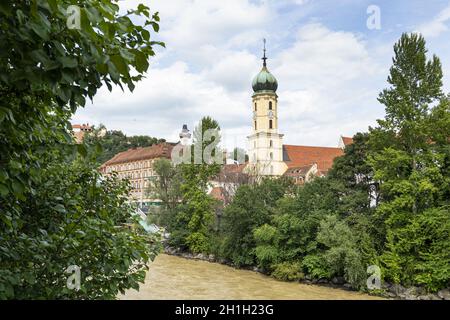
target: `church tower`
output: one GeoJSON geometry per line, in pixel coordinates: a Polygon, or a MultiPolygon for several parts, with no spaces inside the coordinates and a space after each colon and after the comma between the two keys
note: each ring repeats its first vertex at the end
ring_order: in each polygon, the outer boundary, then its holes
{"type": "Polygon", "coordinates": [[[254,78],[252,84],[253,89],[252,102],[253,117],[252,124],[252,134],[248,136],[249,164],[249,169],[256,174],[262,175],[277,176],[281,175],[286,171],[287,167],[283,160],[283,135],[278,133],[278,97],[276,93],[278,85],[277,81],[267,68],[267,61],[265,45],[265,39],[264,41],[263,66],[261,70],[254,78]]]}

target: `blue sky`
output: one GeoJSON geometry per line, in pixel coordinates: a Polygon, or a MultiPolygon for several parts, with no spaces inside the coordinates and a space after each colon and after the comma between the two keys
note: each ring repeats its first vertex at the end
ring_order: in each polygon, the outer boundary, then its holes
{"type": "Polygon", "coordinates": [[[314,0],[229,0],[225,1],[207,0],[173,0],[143,1],[128,0],[120,2],[123,10],[136,6],[140,1],[161,14],[161,31],[154,38],[166,42],[167,49],[157,49],[157,56],[150,61],[151,67],[145,80],[138,84],[133,94],[116,89],[111,93],[102,89],[92,103],[77,112],[72,122],[104,123],[109,129],[121,130],[130,135],[145,134],[175,141],[182,125],[186,123],[191,129],[202,116],[210,115],[221,123],[224,145],[228,148],[235,146],[246,147],[246,137],[251,131],[251,79],[261,69],[262,39],[267,38],[268,68],[279,81],[279,130],[285,134],[285,144],[336,146],[340,135],[352,135],[376,124],[376,119],[384,116],[384,108],[376,100],[378,93],[387,86],[386,80],[391,62],[393,45],[403,32],[419,31],[425,36],[430,54],[437,54],[443,63],[445,91],[450,92],[450,0],[438,0],[422,1],[416,0],[366,1],[346,0],[336,1],[314,0]],[[380,8],[380,29],[368,29],[366,22],[370,15],[366,11],[371,4],[380,8]]]}

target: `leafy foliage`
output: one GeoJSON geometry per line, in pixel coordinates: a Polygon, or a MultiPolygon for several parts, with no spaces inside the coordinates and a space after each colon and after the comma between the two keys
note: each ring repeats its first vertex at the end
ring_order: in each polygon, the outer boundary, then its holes
{"type": "Polygon", "coordinates": [[[394,281],[413,285],[418,280],[432,290],[445,283],[437,279],[445,278],[448,268],[440,269],[441,265],[436,263],[448,264],[450,260],[431,244],[435,240],[439,242],[438,247],[448,243],[450,235],[447,231],[439,229],[442,234],[437,235],[432,214],[443,217],[448,210],[449,177],[448,170],[450,123],[449,102],[442,92],[442,71],[439,59],[434,55],[429,61],[426,56],[425,40],[421,36],[404,34],[394,47],[395,55],[388,82],[392,86],[380,93],[379,100],[386,108],[386,119],[378,121],[379,126],[371,130],[369,142],[370,144],[369,163],[374,170],[374,178],[380,183],[383,201],[377,209],[377,214],[384,220],[386,231],[386,249],[383,255],[387,276],[394,281]],[[429,239],[427,245],[427,253],[419,251],[426,248],[417,245],[418,239],[429,239]],[[425,230],[417,239],[416,226],[419,222],[425,230]],[[421,270],[427,270],[427,276],[418,271],[418,262],[421,270]]]}
{"type": "Polygon", "coordinates": [[[305,272],[310,275],[315,279],[330,278],[331,274],[331,270],[329,270],[329,266],[324,257],[320,254],[311,254],[305,256],[302,261],[302,267],[305,272]]]}
{"type": "MultiPolygon", "coordinates": [[[[171,234],[170,244],[197,253],[210,253],[213,240],[212,227],[214,220],[214,214],[215,200],[207,194],[209,180],[219,172],[220,168],[219,164],[210,163],[208,159],[203,157],[209,147],[219,144],[220,140],[214,137],[208,137],[205,133],[208,129],[217,130],[221,129],[216,121],[209,117],[204,117],[194,131],[194,142],[191,148],[191,163],[183,163],[174,168],[168,160],[160,160],[154,164],[159,177],[152,182],[149,191],[154,193],[156,197],[162,200],[167,219],[161,220],[171,234]],[[200,163],[195,163],[195,154],[200,158],[200,163]]],[[[216,151],[212,150],[212,157],[216,151]]]]}
{"type": "Polygon", "coordinates": [[[257,228],[269,223],[271,215],[278,200],[284,196],[288,191],[290,184],[290,180],[280,179],[275,180],[269,179],[264,179],[261,183],[253,185],[244,185],[239,188],[231,204],[225,208],[224,215],[224,254],[226,258],[231,260],[235,265],[240,266],[251,265],[255,264],[255,253],[256,243],[253,231],[257,228]]]}
{"type": "Polygon", "coordinates": [[[151,40],[147,25],[158,31],[158,13],[151,16],[148,8],[142,5],[120,16],[118,4],[110,0],[89,1],[13,1],[7,0],[0,3],[0,150],[0,280],[0,298],[114,298],[118,292],[130,287],[136,288],[143,279],[146,263],[158,249],[138,229],[125,227],[125,223],[132,223],[131,210],[124,202],[127,190],[117,180],[100,180],[86,145],[74,145],[69,120],[78,107],[84,107],[87,98],[93,99],[98,89],[105,85],[111,90],[113,84],[120,86],[126,85],[131,91],[148,68],[148,58],[154,55],[154,46],[163,44],[151,40]],[[67,292],[64,271],[71,263],[81,265],[83,278],[81,290],[67,292]],[[67,28],[67,6],[77,4],[81,9],[81,29],[67,28]],[[130,18],[131,14],[144,17],[144,25],[135,25],[130,18]],[[77,153],[85,157],[84,161],[74,163],[77,153]]]}
{"type": "Polygon", "coordinates": [[[353,138],[353,143],[345,148],[345,155],[336,159],[327,177],[316,179],[294,190],[279,194],[271,202],[269,189],[258,186],[240,186],[231,204],[225,208],[226,226],[224,230],[223,255],[237,265],[257,265],[279,278],[288,279],[295,266],[300,263],[304,273],[314,278],[344,277],[354,288],[365,289],[366,272],[368,265],[382,266],[382,277],[386,280],[409,285],[422,285],[432,292],[448,286],[450,259],[450,231],[449,226],[450,98],[442,93],[442,73],[439,59],[435,56],[427,60],[424,38],[415,34],[404,34],[394,48],[395,55],[388,82],[392,86],[380,93],[379,100],[386,108],[386,117],[367,133],[358,133],[353,138]]]}
{"type": "Polygon", "coordinates": [[[366,274],[366,268],[355,236],[347,224],[343,221],[339,221],[336,216],[329,216],[320,222],[320,229],[317,235],[317,241],[328,249],[323,252],[323,257],[328,266],[328,270],[331,272],[330,276],[337,275],[344,275],[347,281],[356,288],[361,288],[365,284],[366,274]]]}
{"type": "Polygon", "coordinates": [[[301,263],[299,262],[282,262],[284,263],[276,264],[274,267],[274,271],[272,272],[272,276],[277,279],[279,280],[288,281],[296,281],[303,280],[304,276],[304,275],[301,271],[301,263]]]}
{"type": "Polygon", "coordinates": [[[82,161],[77,161],[70,165],[54,160],[42,173],[43,177],[41,183],[24,202],[32,214],[24,215],[22,221],[23,225],[21,234],[14,237],[14,242],[2,243],[1,252],[3,258],[0,273],[2,288],[0,297],[22,299],[68,299],[114,299],[118,293],[130,288],[138,289],[138,283],[144,281],[147,264],[158,253],[158,239],[149,236],[137,226],[130,227],[136,223],[132,214],[133,208],[127,203],[128,185],[114,177],[102,179],[93,168],[82,161]],[[81,287],[79,291],[67,289],[66,284],[68,276],[64,271],[71,265],[76,265],[81,268],[81,287]]]}

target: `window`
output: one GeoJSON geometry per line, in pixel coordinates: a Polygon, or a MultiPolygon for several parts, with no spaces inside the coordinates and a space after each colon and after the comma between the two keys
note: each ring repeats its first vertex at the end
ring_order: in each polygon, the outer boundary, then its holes
{"type": "Polygon", "coordinates": [[[254,127],[256,131],[257,129],[257,123],[258,122],[254,121],[254,127]]]}
{"type": "Polygon", "coordinates": [[[272,120],[269,120],[269,129],[272,129],[273,127],[273,125],[272,120]]]}
{"type": "Polygon", "coordinates": [[[273,154],[274,153],[270,152],[270,160],[273,160],[273,154]]]}
{"type": "Polygon", "coordinates": [[[256,141],[254,141],[254,148],[256,148],[256,141]]]}
{"type": "Polygon", "coordinates": [[[254,111],[257,111],[257,103],[255,103],[254,106],[254,111]]]}
{"type": "Polygon", "coordinates": [[[270,144],[269,142],[270,147],[273,147],[273,140],[270,140],[270,144]]]}
{"type": "Polygon", "coordinates": [[[272,101],[270,101],[269,104],[269,110],[272,110],[272,101]]]}

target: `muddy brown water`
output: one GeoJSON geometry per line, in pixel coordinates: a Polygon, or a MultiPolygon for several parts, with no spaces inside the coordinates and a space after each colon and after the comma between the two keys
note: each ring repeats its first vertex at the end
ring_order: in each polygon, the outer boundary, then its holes
{"type": "Polygon", "coordinates": [[[322,286],[278,281],[272,278],[253,271],[236,269],[221,264],[161,254],[150,264],[150,268],[147,273],[145,283],[141,284],[140,291],[128,290],[125,295],[119,296],[119,299],[148,299],[152,300],[163,299],[181,299],[185,300],[194,299],[274,299],[320,299],[347,300],[380,299],[380,298],[356,292],[322,286]]]}

